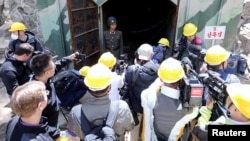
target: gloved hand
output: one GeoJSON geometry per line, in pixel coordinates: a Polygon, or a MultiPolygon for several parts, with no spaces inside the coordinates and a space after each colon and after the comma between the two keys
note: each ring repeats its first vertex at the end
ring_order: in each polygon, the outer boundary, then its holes
{"type": "Polygon", "coordinates": [[[106,126],[102,128],[102,131],[104,135],[103,141],[116,141],[117,139],[116,135],[114,131],[111,127],[106,126]]]}
{"type": "Polygon", "coordinates": [[[106,126],[102,128],[102,133],[103,131],[104,135],[108,136],[111,135],[115,135],[115,133],[113,129],[110,127],[106,126]]]}
{"type": "Polygon", "coordinates": [[[93,134],[89,134],[85,136],[84,139],[86,141],[98,141],[98,139],[97,135],[93,134]]]}

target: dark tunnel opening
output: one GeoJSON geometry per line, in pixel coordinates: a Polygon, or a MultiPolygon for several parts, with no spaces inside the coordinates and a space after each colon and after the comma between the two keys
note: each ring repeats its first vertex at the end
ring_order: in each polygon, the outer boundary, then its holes
{"type": "Polygon", "coordinates": [[[175,25],[176,13],[176,8],[177,6],[168,0],[160,0],[156,2],[149,0],[126,0],[122,1],[114,0],[109,0],[103,5],[103,9],[104,29],[105,31],[107,29],[107,25],[106,20],[109,16],[115,16],[118,22],[116,27],[123,32],[125,52],[133,54],[136,49],[143,43],[148,43],[152,45],[157,45],[158,40],[162,37],[165,37],[169,39],[171,45],[174,40],[175,25]]]}

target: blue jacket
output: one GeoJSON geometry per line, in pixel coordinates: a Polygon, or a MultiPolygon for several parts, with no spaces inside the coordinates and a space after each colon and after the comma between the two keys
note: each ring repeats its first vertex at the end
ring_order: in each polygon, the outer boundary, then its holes
{"type": "Polygon", "coordinates": [[[158,45],[153,47],[153,50],[154,54],[152,58],[153,62],[156,63],[160,64],[164,59],[165,57],[165,53],[164,46],[163,46],[159,44],[158,45]]]}
{"type": "Polygon", "coordinates": [[[41,44],[37,38],[35,37],[34,33],[27,31],[25,31],[26,37],[27,35],[27,39],[26,41],[22,41],[18,39],[16,40],[11,40],[9,43],[8,47],[8,51],[13,52],[15,51],[15,47],[16,48],[22,43],[28,43],[34,47],[34,51],[36,51],[43,52],[43,48],[41,44]]]}

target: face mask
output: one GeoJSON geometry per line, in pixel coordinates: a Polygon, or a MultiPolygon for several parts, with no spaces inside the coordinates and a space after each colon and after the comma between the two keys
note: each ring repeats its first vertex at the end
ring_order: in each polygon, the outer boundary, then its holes
{"type": "Polygon", "coordinates": [[[11,35],[11,39],[15,40],[18,39],[18,35],[16,35],[12,33],[11,35]]]}

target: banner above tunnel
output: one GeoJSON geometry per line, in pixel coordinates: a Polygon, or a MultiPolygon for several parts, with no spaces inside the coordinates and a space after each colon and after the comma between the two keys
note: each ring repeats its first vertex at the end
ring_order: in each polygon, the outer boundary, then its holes
{"type": "Polygon", "coordinates": [[[98,6],[102,6],[104,3],[108,1],[109,0],[93,0],[98,6]]]}

